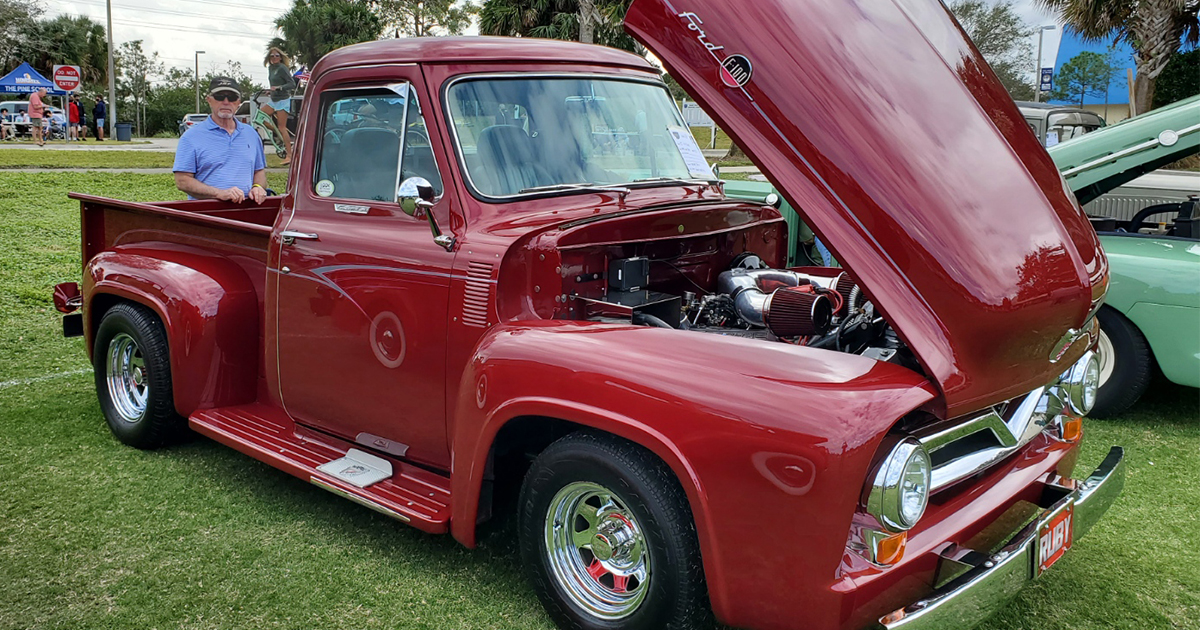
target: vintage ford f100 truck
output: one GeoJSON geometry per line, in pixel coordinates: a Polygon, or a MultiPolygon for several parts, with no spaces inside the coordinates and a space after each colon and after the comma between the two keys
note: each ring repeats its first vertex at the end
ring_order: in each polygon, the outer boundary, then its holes
{"type": "Polygon", "coordinates": [[[1118,447],[1082,482],[1071,478],[1097,377],[1095,313],[1104,298],[1108,268],[1093,231],[1005,91],[943,6],[934,0],[870,2],[635,0],[625,24],[760,165],[846,268],[786,268],[785,222],[773,206],[725,199],[655,69],[640,56],[565,42],[480,38],[381,41],[335,50],[314,67],[286,193],[261,205],[199,201],[133,203],[82,195],[83,282],[56,289],[67,329],[85,335],[103,411],[117,438],[141,449],[166,444],[185,427],[419,529],[476,545],[477,524],[506,506],[516,509],[522,561],[549,614],[564,628],[687,629],[718,621],[746,628],[960,628],[980,620],[1061,557],[1119,495],[1124,472],[1118,447]]]}

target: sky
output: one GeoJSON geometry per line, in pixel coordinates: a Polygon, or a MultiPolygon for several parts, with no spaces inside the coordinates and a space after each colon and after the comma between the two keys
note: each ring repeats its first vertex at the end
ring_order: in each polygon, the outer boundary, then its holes
{"type": "MultiPolygon", "coordinates": [[[[167,67],[194,68],[195,51],[205,51],[199,58],[200,74],[225,68],[229,61],[240,62],[243,71],[257,82],[267,85],[267,74],[263,61],[267,42],[278,34],[272,22],[291,6],[293,0],[111,0],[114,42],[118,47],[121,43],[143,39],[143,49],[150,53],[156,52],[167,67]]],[[[105,0],[46,0],[46,18],[61,14],[86,16],[101,24],[106,24],[105,0]]],[[[1053,24],[1053,19],[1034,6],[1033,0],[1013,0],[1014,10],[1032,27],[1053,24]]],[[[1043,66],[1052,66],[1061,31],[1057,29],[1044,33],[1043,66]]],[[[1035,35],[1031,40],[1036,51],[1037,39],[1035,35]]]]}

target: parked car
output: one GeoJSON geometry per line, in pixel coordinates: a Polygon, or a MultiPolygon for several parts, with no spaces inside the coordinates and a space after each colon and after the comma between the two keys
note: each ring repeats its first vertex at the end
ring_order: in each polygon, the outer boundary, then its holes
{"type": "Polygon", "coordinates": [[[1101,327],[1101,383],[1093,415],[1110,417],[1130,408],[1143,394],[1156,367],[1174,384],[1200,388],[1200,207],[1200,172],[1161,172],[1154,169],[1200,152],[1200,95],[1125,121],[1048,150],[1091,218],[1110,261],[1110,288],[1098,317],[1101,327]]]}
{"type": "Polygon", "coordinates": [[[194,125],[202,122],[209,117],[209,114],[199,113],[195,113],[191,114],[188,114],[179,122],[178,133],[181,136],[194,125]]]}
{"type": "Polygon", "coordinates": [[[1018,101],[1017,104],[1025,120],[1044,146],[1050,147],[1074,138],[1080,137],[1105,126],[1105,120],[1096,113],[1080,108],[1036,102],[1018,101]]]}
{"type": "Polygon", "coordinates": [[[633,0],[624,25],[779,183],[848,268],[786,268],[786,222],[774,207],[725,197],[653,65],[618,49],[531,38],[410,38],[361,43],[329,53],[314,67],[287,194],[259,204],[207,200],[135,203],[82,194],[83,281],[56,288],[66,332],[85,336],[102,410],[115,437],[136,448],[162,445],[186,426],[318,486],[415,527],[475,546],[478,526],[514,496],[521,561],[549,615],[563,628],[686,630],[718,621],[744,628],[964,627],[983,618],[1070,551],[1116,498],[1123,482],[1123,452],[1116,446],[1084,482],[1070,481],[1099,372],[1095,315],[1108,273],[1097,239],[995,76],[962,71],[986,65],[938,0],[908,0],[896,19],[814,0],[710,0],[633,0]],[[339,102],[368,99],[370,124],[334,118],[339,102]]]}

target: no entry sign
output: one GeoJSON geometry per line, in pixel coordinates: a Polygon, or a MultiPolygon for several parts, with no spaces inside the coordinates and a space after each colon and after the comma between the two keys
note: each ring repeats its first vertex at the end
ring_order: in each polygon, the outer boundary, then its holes
{"type": "Polygon", "coordinates": [[[52,81],[58,89],[69,92],[75,91],[80,85],[80,69],[78,66],[64,65],[54,65],[53,70],[52,81]]]}

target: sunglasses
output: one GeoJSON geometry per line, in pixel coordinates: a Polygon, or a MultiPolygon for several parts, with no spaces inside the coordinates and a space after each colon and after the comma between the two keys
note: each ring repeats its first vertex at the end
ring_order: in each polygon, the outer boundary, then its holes
{"type": "Polygon", "coordinates": [[[232,102],[236,102],[240,101],[240,96],[234,93],[230,92],[218,92],[220,93],[212,94],[212,98],[217,101],[232,102]]]}

